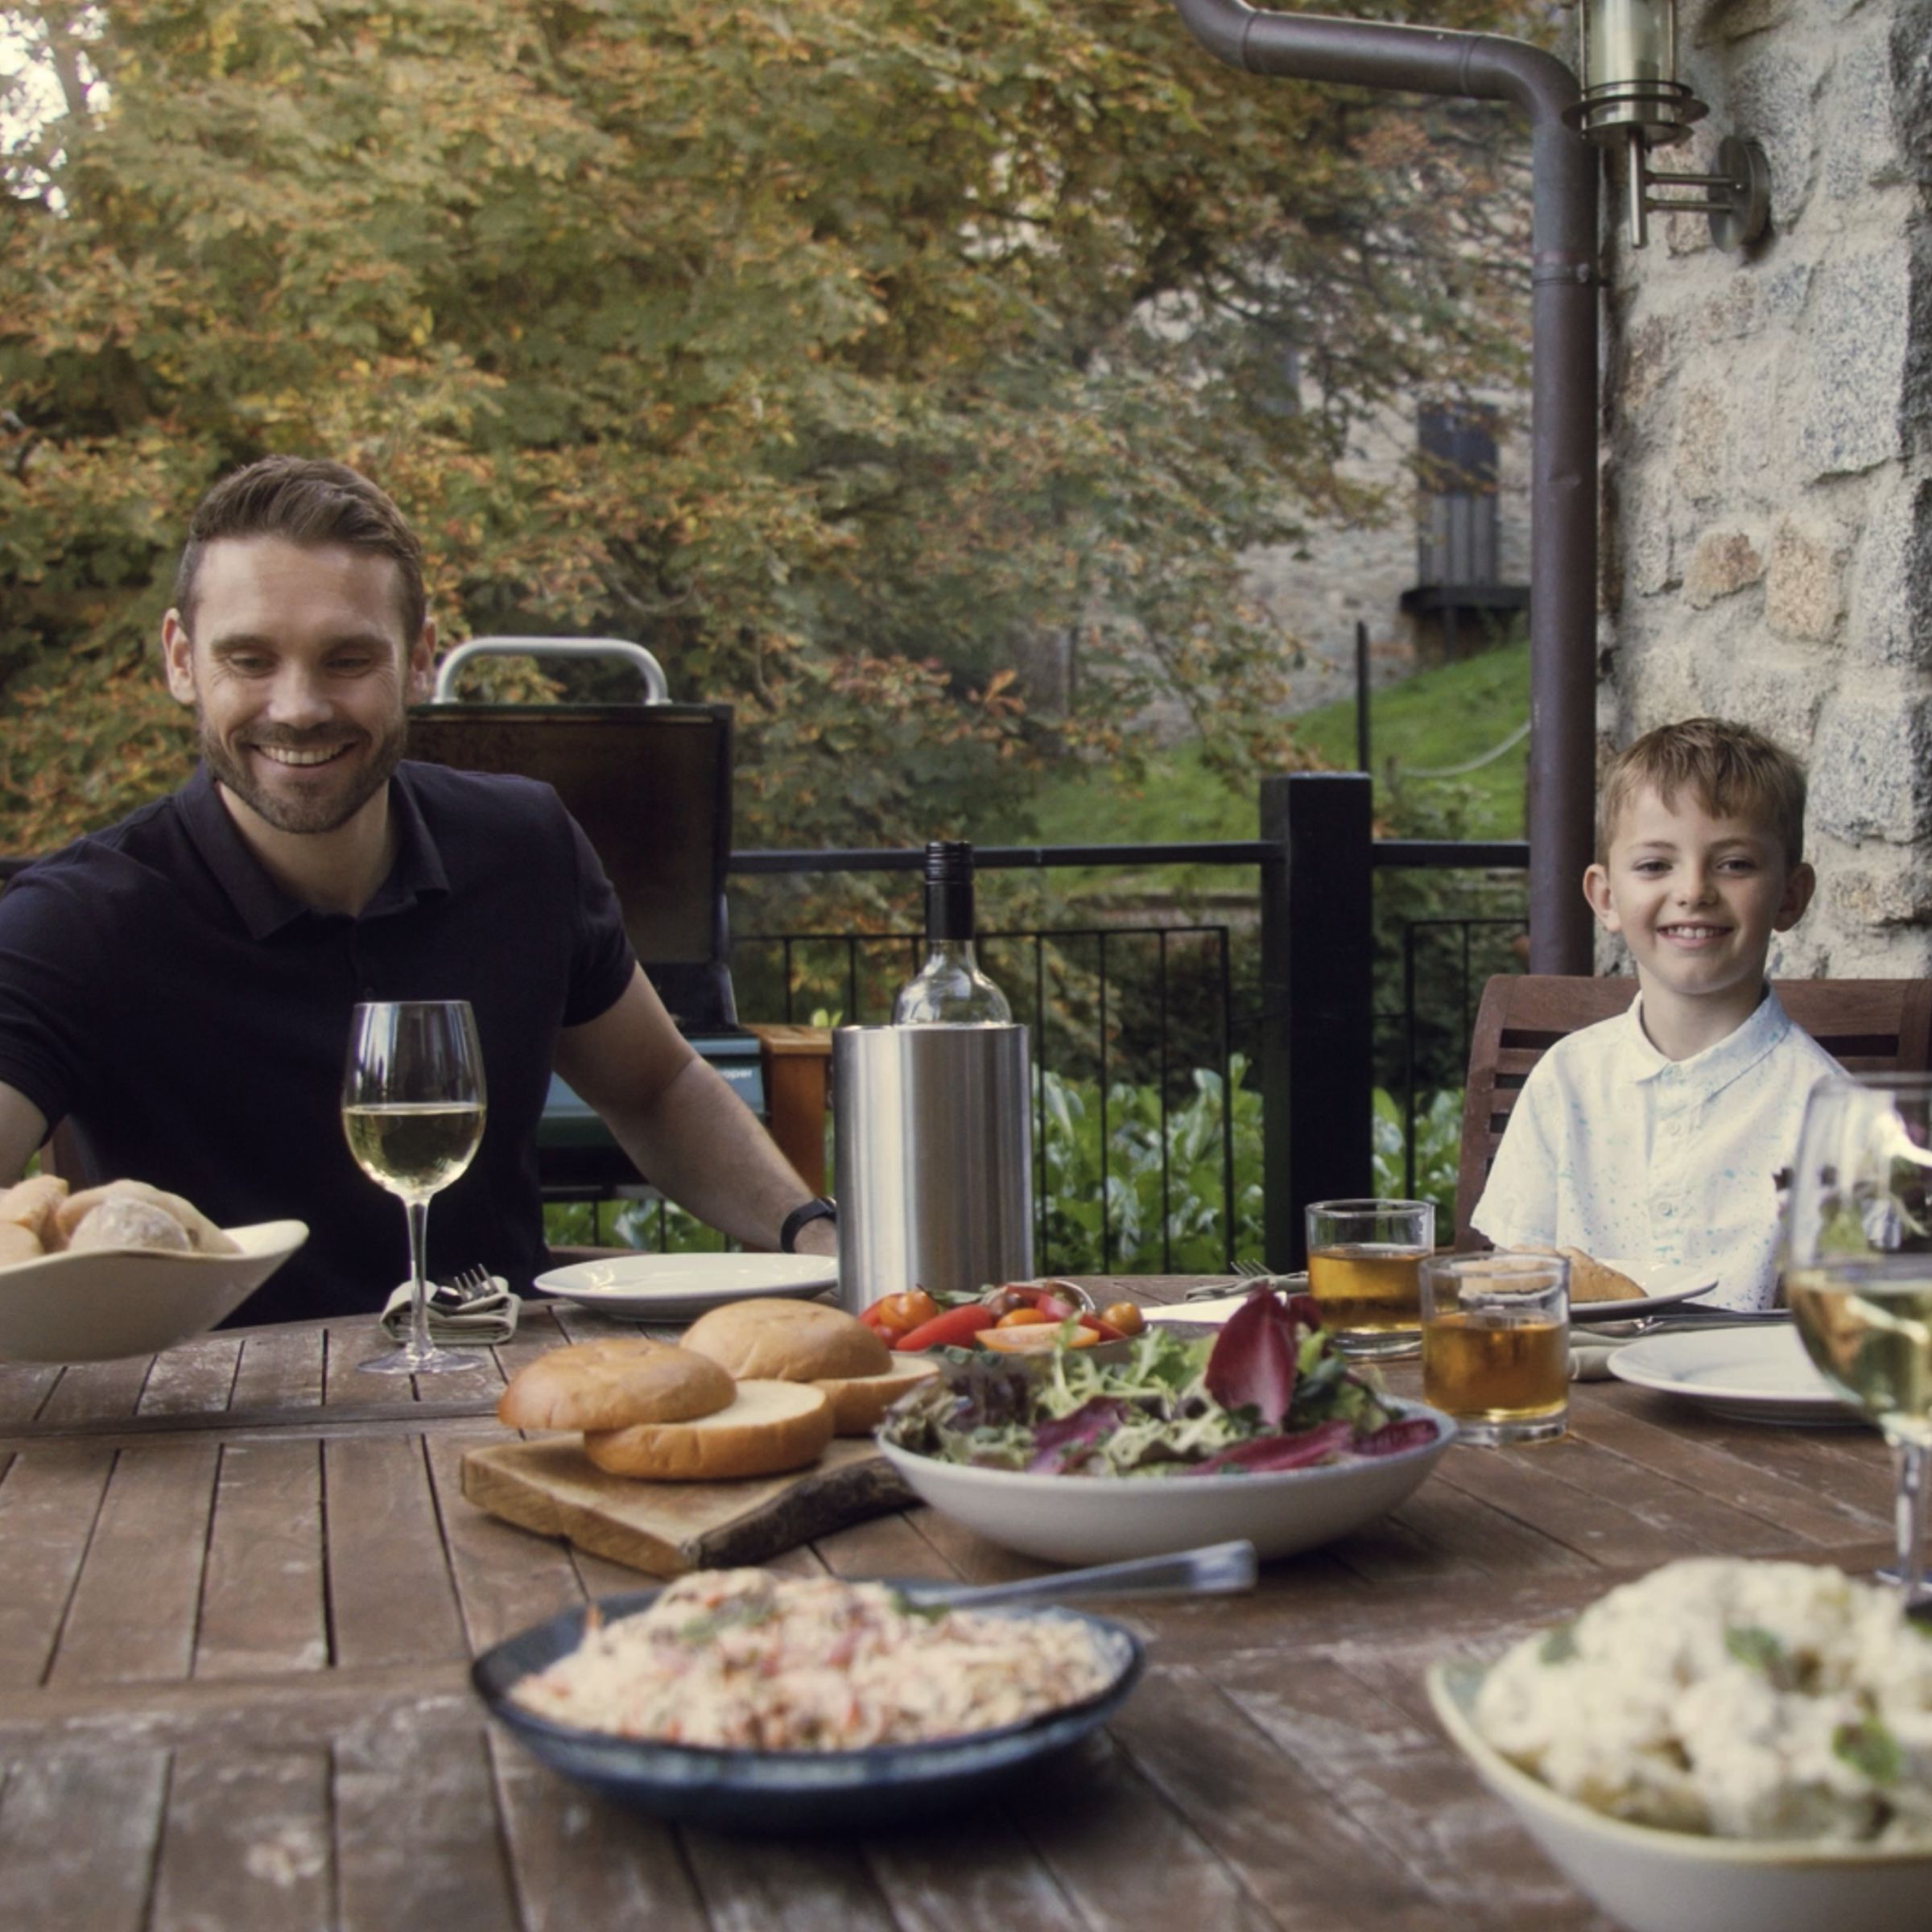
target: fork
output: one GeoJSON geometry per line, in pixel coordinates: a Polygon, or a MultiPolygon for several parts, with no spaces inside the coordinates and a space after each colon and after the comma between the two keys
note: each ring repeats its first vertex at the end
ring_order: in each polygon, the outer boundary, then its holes
{"type": "Polygon", "coordinates": [[[448,1285],[436,1284],[430,1297],[432,1304],[447,1309],[459,1309],[492,1290],[492,1278],[487,1269],[477,1265],[464,1270],[448,1285]]]}
{"type": "MultiPolygon", "coordinates": [[[[1232,1272],[1241,1281],[1272,1281],[1280,1278],[1262,1262],[1251,1259],[1238,1259],[1232,1263],[1232,1272]]],[[[1183,1298],[1186,1302],[1220,1298],[1229,1291],[1220,1284],[1208,1284],[1187,1290],[1183,1298]]]]}

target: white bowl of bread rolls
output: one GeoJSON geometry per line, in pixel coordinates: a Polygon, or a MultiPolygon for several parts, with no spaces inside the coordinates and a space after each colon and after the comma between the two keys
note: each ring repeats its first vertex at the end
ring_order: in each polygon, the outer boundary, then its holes
{"type": "Polygon", "coordinates": [[[302,1222],[283,1220],[224,1231],[182,1198],[137,1181],[122,1180],[74,1193],[57,1177],[39,1175],[0,1191],[0,1360],[48,1363],[84,1362],[150,1354],[204,1332],[233,1313],[308,1237],[302,1222]]]}
{"type": "Polygon", "coordinates": [[[627,1335],[572,1344],[546,1353],[514,1377],[498,1403],[498,1420],[515,1429],[582,1430],[589,1461],[610,1474],[659,1481],[717,1480],[780,1474],[811,1464],[836,1435],[869,1435],[890,1403],[937,1369],[933,1361],[895,1357],[877,1335],[841,1310],[821,1303],[766,1299],[725,1305],[700,1318],[678,1345],[627,1335]]]}

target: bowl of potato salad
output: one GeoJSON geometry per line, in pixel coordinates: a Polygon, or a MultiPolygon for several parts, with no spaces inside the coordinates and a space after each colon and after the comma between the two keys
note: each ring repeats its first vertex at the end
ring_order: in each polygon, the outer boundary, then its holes
{"type": "Polygon", "coordinates": [[[1429,1693],[1444,1729],[1554,1862],[1609,1917],[1633,1932],[1917,1932],[1932,1924],[1932,1629],[1902,1616],[1893,1592],[1804,1563],[1693,1558],[1611,1591],[1572,1621],[1526,1637],[1493,1662],[1440,1662],[1430,1672],[1429,1693]]]}

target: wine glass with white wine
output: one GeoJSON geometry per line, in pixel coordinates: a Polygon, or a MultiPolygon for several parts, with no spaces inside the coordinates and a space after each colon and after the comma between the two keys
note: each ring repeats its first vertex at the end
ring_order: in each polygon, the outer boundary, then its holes
{"type": "Polygon", "coordinates": [[[1807,1102],[1790,1196],[1785,1290],[1808,1354],[1835,1389],[1868,1414],[1893,1446],[1898,1465],[1894,1513],[1897,1583],[1907,1608],[1927,1603],[1923,1582],[1928,1460],[1932,1458],[1932,1075],[1885,1075],[1822,1082],[1807,1102]]]}
{"type": "Polygon", "coordinates": [[[407,1219],[413,1274],[410,1340],[394,1351],[361,1363],[361,1369],[378,1373],[414,1374],[473,1368],[482,1364],[482,1355],[435,1348],[427,1339],[426,1234],[428,1200],[466,1170],[481,1141],[486,1114],[481,1055],[473,1011],[467,1001],[368,1002],[356,1006],[341,1095],[343,1123],[350,1151],[366,1174],[403,1200],[407,1219]]]}

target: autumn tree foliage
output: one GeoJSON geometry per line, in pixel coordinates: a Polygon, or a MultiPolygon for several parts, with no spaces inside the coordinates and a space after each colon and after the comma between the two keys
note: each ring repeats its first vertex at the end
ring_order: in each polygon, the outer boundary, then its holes
{"type": "MultiPolygon", "coordinates": [[[[667,662],[676,694],[734,701],[741,728],[740,843],[900,842],[942,829],[1043,753],[1105,748],[1156,689],[1178,697],[1228,758],[1267,748],[1285,652],[1242,596],[1238,554],[1355,506],[1336,467],[1359,414],[1395,394],[1489,379],[1515,355],[1521,309],[1517,138],[1498,112],[1254,80],[1212,62],[1159,0],[284,0],[0,5],[0,35],[23,56],[0,125],[0,851],[36,851],[175,783],[191,755],[184,720],[160,692],[152,649],[187,506],[223,470],[272,449],[339,456],[382,480],[423,530],[445,638],[486,630],[577,630],[638,637],[667,662]],[[1057,638],[1079,669],[1066,716],[1028,708],[1014,667],[1057,638]]],[[[1517,28],[1530,6],[1455,0],[1426,10],[1432,24],[1517,28]]]]}

